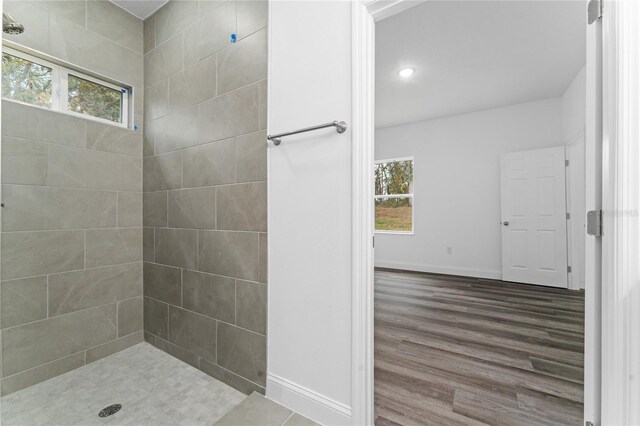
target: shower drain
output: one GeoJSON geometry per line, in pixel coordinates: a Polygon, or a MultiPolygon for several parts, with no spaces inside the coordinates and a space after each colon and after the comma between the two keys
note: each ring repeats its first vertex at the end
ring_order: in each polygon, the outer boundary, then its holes
{"type": "Polygon", "coordinates": [[[112,415],[116,413],[121,410],[122,406],[121,404],[114,404],[105,408],[98,413],[99,417],[107,417],[112,415]]]}

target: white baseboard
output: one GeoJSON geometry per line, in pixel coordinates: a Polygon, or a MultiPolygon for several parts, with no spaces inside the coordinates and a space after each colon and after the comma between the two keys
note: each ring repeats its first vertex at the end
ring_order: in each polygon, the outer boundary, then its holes
{"type": "Polygon", "coordinates": [[[274,401],[315,421],[323,425],[330,425],[343,426],[351,424],[351,408],[348,406],[283,378],[272,374],[268,374],[267,379],[266,396],[274,401]]]}
{"type": "Polygon", "coordinates": [[[497,271],[481,270],[466,268],[453,267],[406,263],[380,260],[375,260],[375,267],[397,269],[411,271],[434,273],[452,275],[491,279],[501,280],[502,276],[501,271],[497,271]]]}

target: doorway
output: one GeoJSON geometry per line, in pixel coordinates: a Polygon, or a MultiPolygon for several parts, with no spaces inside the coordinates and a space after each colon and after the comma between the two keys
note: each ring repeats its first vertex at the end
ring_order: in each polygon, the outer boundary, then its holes
{"type": "MultiPolygon", "coordinates": [[[[387,182],[405,180],[404,184],[386,186],[380,194],[376,183],[376,266],[385,268],[376,270],[375,317],[375,384],[378,421],[409,424],[427,416],[490,423],[526,421],[535,404],[545,401],[549,422],[581,423],[584,315],[584,293],[568,290],[570,257],[569,213],[565,164],[567,147],[584,128],[586,32],[581,5],[574,3],[576,10],[539,10],[530,2],[451,5],[444,2],[427,2],[376,24],[376,146],[374,174],[387,182]],[[502,169],[522,163],[533,181],[543,177],[541,186],[501,195],[500,157],[507,160],[502,169]],[[531,237],[505,238],[505,229],[523,228],[517,213],[505,217],[510,194],[514,205],[529,209],[531,237]],[[545,315],[569,315],[564,320],[574,330],[544,329],[545,315]],[[565,341],[577,343],[555,358],[544,350],[555,347],[560,334],[565,341]],[[513,384],[530,390],[542,381],[551,393],[527,394],[513,384]],[[400,35],[388,43],[381,31],[397,20],[397,28],[388,31],[400,35]],[[506,274],[503,253],[511,255],[512,267],[520,276],[506,274]],[[411,46],[419,46],[429,60],[411,59],[411,46]],[[415,368],[401,372],[391,368],[399,362],[397,355],[415,368]],[[581,111],[583,121],[577,124],[563,117],[573,117],[567,108],[581,111]],[[529,335],[524,346],[516,343],[521,336],[542,331],[533,345],[529,335]],[[579,32],[573,40],[562,39],[574,23],[579,32]],[[447,380],[461,385],[439,387],[438,378],[448,374],[447,380]],[[409,390],[405,396],[417,403],[405,408],[399,395],[409,390]],[[485,330],[464,328],[465,322],[488,325],[485,330]],[[399,159],[411,158],[411,174],[407,180],[406,167],[399,159]],[[552,174],[535,175],[536,162],[552,174]],[[380,51],[385,48],[397,55],[387,60],[380,51]],[[501,388],[508,397],[499,400],[494,389],[501,388]],[[402,382],[413,375],[425,374],[414,381],[402,382]],[[383,81],[395,78],[399,88],[383,81]],[[574,104],[576,86],[582,93],[574,104]],[[391,173],[380,173],[380,163],[391,173]],[[539,285],[563,287],[556,291],[539,285]],[[438,45],[441,51],[432,51],[431,44],[438,45]],[[529,303],[546,299],[550,304],[529,303]],[[509,413],[502,420],[494,414],[509,413]],[[492,23],[493,16],[505,18],[492,23]],[[463,36],[467,30],[474,38],[463,36]]],[[[546,7],[571,7],[569,3],[556,2],[546,7]]]]}

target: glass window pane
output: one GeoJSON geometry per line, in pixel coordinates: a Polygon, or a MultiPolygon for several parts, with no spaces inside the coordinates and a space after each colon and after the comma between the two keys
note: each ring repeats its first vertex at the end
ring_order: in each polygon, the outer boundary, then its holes
{"type": "Polygon", "coordinates": [[[375,229],[381,231],[400,231],[411,232],[413,228],[412,198],[383,198],[375,200],[375,229]]]}
{"type": "Polygon", "coordinates": [[[52,108],[52,69],[50,68],[7,53],[2,53],[2,97],[43,107],[52,108]]]}
{"type": "Polygon", "coordinates": [[[122,123],[122,92],[118,90],[69,74],[68,77],[68,107],[70,111],[81,113],[119,123],[122,123]]]}
{"type": "Polygon", "coordinates": [[[381,163],[375,164],[374,172],[375,174],[375,195],[388,195],[409,194],[413,193],[413,160],[407,160],[405,161],[400,161],[381,163]]]}

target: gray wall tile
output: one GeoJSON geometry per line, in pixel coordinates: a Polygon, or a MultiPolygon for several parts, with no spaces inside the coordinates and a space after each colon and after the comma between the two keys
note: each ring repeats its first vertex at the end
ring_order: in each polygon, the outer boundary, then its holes
{"type": "Polygon", "coordinates": [[[126,336],[136,332],[139,332],[143,330],[143,299],[141,295],[140,297],[125,300],[118,302],[117,311],[118,323],[117,321],[118,337],[126,336]]]}
{"type": "Polygon", "coordinates": [[[202,103],[198,107],[198,122],[199,140],[203,143],[222,139],[253,132],[258,131],[258,88],[255,84],[250,86],[244,87],[202,103]]]}
{"type": "Polygon", "coordinates": [[[171,1],[167,3],[159,10],[154,14],[156,29],[156,43],[161,44],[196,21],[198,17],[198,2],[194,0],[182,0],[180,1],[171,1]]]}
{"type": "Polygon", "coordinates": [[[86,126],[87,126],[86,145],[88,149],[96,150],[131,156],[138,158],[142,158],[142,144],[143,135],[141,131],[136,131],[119,127],[113,125],[87,121],[86,126]]]}
{"type": "Polygon", "coordinates": [[[182,70],[182,34],[180,34],[159,45],[154,49],[144,55],[144,82],[146,88],[182,70]]]}
{"type": "Polygon", "coordinates": [[[150,86],[145,89],[144,105],[145,117],[146,120],[154,120],[167,114],[169,110],[168,103],[168,85],[169,79],[164,79],[150,86]]]}
{"type": "MultiPolygon", "coordinates": [[[[75,363],[69,351],[81,351],[115,341],[114,327],[117,322],[115,301],[122,297],[139,297],[142,292],[142,264],[137,264],[137,273],[127,277],[116,273],[99,275],[82,269],[88,266],[142,259],[142,230],[128,229],[121,232],[110,227],[140,227],[142,219],[142,159],[144,144],[143,133],[39,108],[3,100],[3,184],[25,185],[3,188],[7,206],[3,212],[2,267],[4,280],[49,274],[53,283],[44,304],[57,316],[45,320],[42,314],[42,283],[32,289],[28,284],[16,289],[6,283],[2,303],[9,304],[2,312],[0,323],[12,324],[12,309],[19,309],[24,318],[15,320],[5,336],[11,341],[11,332],[24,331],[12,346],[29,353],[24,357],[30,369],[5,378],[2,383],[3,392],[19,389],[84,364],[84,353],[79,354],[80,363],[75,363]],[[108,306],[112,305],[113,314],[107,319],[92,318],[90,313],[108,306]],[[21,294],[35,304],[21,303],[15,298],[21,294]],[[86,229],[90,231],[61,231],[61,229],[86,229]],[[36,347],[21,347],[33,340],[36,347]],[[85,235],[88,235],[88,250],[85,251],[85,235]],[[35,321],[19,325],[15,321],[35,321]],[[76,271],[80,274],[68,274],[64,271],[76,271]],[[52,230],[39,233],[32,230],[52,230]],[[106,240],[95,241],[104,235],[106,240]],[[103,234],[97,228],[105,228],[103,234]]],[[[143,125],[143,23],[106,0],[56,1],[22,1],[5,3],[5,7],[15,11],[27,28],[26,33],[13,39],[18,43],[133,87],[132,98],[134,124],[143,125]]],[[[121,323],[137,315],[132,307],[123,305],[121,323]]],[[[6,366],[12,355],[10,351],[2,361],[6,366]]],[[[111,352],[120,346],[106,345],[111,352]]],[[[137,314],[141,316],[142,308],[138,302],[137,314]]],[[[175,57],[181,62],[181,48],[175,57]]]]}
{"type": "Polygon", "coordinates": [[[156,336],[152,334],[145,330],[144,333],[144,341],[155,346],[156,336]]]}
{"type": "Polygon", "coordinates": [[[144,20],[143,37],[144,53],[148,52],[156,47],[156,21],[155,15],[144,20]]]}
{"type": "Polygon", "coordinates": [[[138,53],[143,53],[143,22],[120,7],[106,0],[92,0],[87,2],[87,8],[86,23],[88,29],[96,32],[113,41],[138,53]]]}
{"type": "Polygon", "coordinates": [[[121,228],[119,229],[91,230],[86,230],[86,267],[90,268],[94,267],[142,261],[142,230],[131,228],[121,228]]]}
{"type": "Polygon", "coordinates": [[[249,395],[254,392],[265,394],[265,388],[258,385],[241,377],[236,374],[202,358],[199,361],[199,368],[207,374],[223,382],[245,394],[249,395]]]}
{"type": "Polygon", "coordinates": [[[156,262],[161,264],[175,266],[188,269],[196,269],[197,263],[197,231],[193,230],[157,228],[155,234],[155,254],[156,262]]]}
{"type": "Polygon", "coordinates": [[[185,108],[207,100],[216,96],[216,83],[217,79],[216,70],[216,56],[214,55],[201,61],[179,73],[169,78],[169,106],[171,110],[176,110],[185,108]]]}
{"type": "Polygon", "coordinates": [[[185,189],[168,191],[168,226],[178,228],[215,229],[215,188],[205,188],[185,189]]]}
{"type": "Polygon", "coordinates": [[[268,87],[267,80],[263,80],[258,83],[258,110],[259,130],[266,130],[267,124],[267,97],[268,87]]]}
{"type": "Polygon", "coordinates": [[[52,273],[82,269],[84,265],[84,231],[42,231],[40,232],[3,232],[1,244],[2,279],[6,280],[24,277],[43,275],[52,273]]]}
{"type": "Polygon", "coordinates": [[[0,296],[1,303],[0,310],[1,315],[0,320],[1,328],[11,327],[43,319],[47,317],[47,279],[45,275],[40,277],[28,278],[9,281],[5,281],[1,283],[0,296]]]}
{"type": "Polygon", "coordinates": [[[184,188],[190,187],[209,186],[233,183],[236,181],[236,149],[235,140],[231,138],[188,149],[183,151],[184,159],[184,188]]]}
{"type": "Polygon", "coordinates": [[[236,33],[236,1],[228,1],[218,7],[203,14],[201,18],[192,25],[185,29],[184,33],[184,46],[183,59],[185,67],[191,65],[213,54],[231,44],[230,37],[231,33],[236,33]]]}
{"type": "Polygon", "coordinates": [[[187,309],[214,318],[231,323],[235,323],[235,280],[231,278],[185,270],[183,273],[183,306],[187,309]]]}
{"type": "Polygon", "coordinates": [[[221,51],[218,55],[218,94],[222,94],[238,88],[261,80],[267,78],[267,31],[264,29],[232,45],[221,51]]]}
{"type": "Polygon", "coordinates": [[[155,151],[155,136],[154,121],[147,121],[144,123],[143,140],[143,157],[150,157],[154,155],[155,151]]]}
{"type": "Polygon", "coordinates": [[[49,145],[48,167],[49,186],[95,189],[105,189],[125,191],[141,191],[142,173],[142,159],[91,150],[81,150],[59,146],[49,145]]]}
{"type": "Polygon", "coordinates": [[[2,379],[1,384],[1,395],[4,396],[65,373],[80,367],[84,365],[85,359],[84,353],[80,352],[67,357],[44,364],[29,370],[2,379]]]}
{"type": "Polygon", "coordinates": [[[259,260],[258,281],[262,283],[268,283],[268,237],[266,233],[261,233],[259,237],[259,260]]]}
{"type": "Polygon", "coordinates": [[[17,185],[2,185],[2,195],[5,206],[2,217],[3,231],[74,229],[114,227],[116,223],[116,193],[109,191],[101,191],[17,185]]]}
{"type": "Polygon", "coordinates": [[[144,299],[144,311],[143,315],[144,321],[144,329],[145,331],[163,339],[167,339],[168,333],[168,304],[146,297],[144,299]]]}
{"type": "Polygon", "coordinates": [[[197,107],[195,106],[188,109],[172,112],[156,120],[154,124],[155,138],[155,154],[157,155],[176,150],[193,146],[198,144],[198,131],[197,120],[198,114],[197,107]]]}
{"type": "Polygon", "coordinates": [[[168,341],[190,352],[194,353],[207,359],[215,360],[216,348],[216,321],[208,317],[195,313],[173,306],[169,306],[169,328],[168,341]]]}
{"type": "Polygon", "coordinates": [[[199,17],[202,17],[206,15],[211,14],[213,10],[221,6],[225,3],[225,0],[198,0],[199,17]]]}
{"type": "Polygon", "coordinates": [[[266,385],[266,343],[265,336],[253,333],[225,323],[220,322],[218,325],[217,358],[217,364],[224,368],[242,376],[262,386],[266,385]]]}
{"type": "Polygon", "coordinates": [[[39,142],[16,138],[8,136],[2,136],[2,184],[9,184],[40,185],[46,185],[47,181],[47,144],[39,142]]]}
{"type": "Polygon", "coordinates": [[[258,253],[259,237],[257,233],[243,232],[213,231],[199,231],[199,250],[198,257],[199,261],[198,270],[215,274],[255,281],[258,274],[258,253]]]}
{"type": "Polygon", "coordinates": [[[143,60],[141,55],[81,26],[72,23],[56,15],[50,15],[49,46],[47,53],[57,58],[93,71],[98,74],[108,76],[123,83],[136,87],[142,86],[143,66],[143,60]]]}
{"type": "Polygon", "coordinates": [[[181,270],[178,268],[144,262],[144,295],[157,300],[181,306],[181,286],[182,288],[181,270]]]}
{"type": "Polygon", "coordinates": [[[85,147],[85,120],[67,115],[9,101],[2,100],[2,134],[4,135],[57,144],[81,147],[85,147]]]}
{"type": "Polygon", "coordinates": [[[142,210],[143,206],[142,197],[143,197],[142,193],[124,192],[119,192],[117,197],[118,201],[117,210],[117,223],[118,227],[142,227],[142,210]]]}
{"type": "MultiPolygon", "coordinates": [[[[266,32],[267,4],[258,2],[210,1],[198,1],[196,16],[192,3],[171,2],[145,22],[145,62],[154,66],[147,69],[146,86],[161,82],[147,91],[152,96],[147,99],[144,144],[144,226],[151,227],[144,230],[144,259],[153,261],[145,269],[145,295],[155,304],[145,303],[145,330],[149,340],[157,347],[243,390],[264,392],[264,384],[255,383],[256,367],[261,361],[247,363],[242,353],[236,365],[230,365],[228,370],[216,364],[214,325],[217,321],[236,324],[238,306],[244,326],[265,334],[266,286],[252,281],[266,281],[266,235],[255,231],[266,231],[266,132],[258,130],[266,128],[266,32]],[[236,301],[236,278],[249,281],[242,284],[242,301],[236,301]],[[216,232],[218,217],[232,232],[216,232]],[[231,43],[230,34],[239,32],[238,44],[231,43]],[[224,206],[218,200],[217,192],[221,190],[225,198],[224,206]],[[182,53],[181,61],[176,60],[175,52],[182,53]],[[180,37],[183,43],[181,47],[174,41],[180,37]],[[164,92],[168,83],[168,103],[164,92]]],[[[262,339],[240,338],[240,352],[255,342],[263,345],[253,353],[266,352],[264,335],[262,339]]]]}
{"type": "Polygon", "coordinates": [[[143,332],[137,332],[90,349],[86,350],[86,360],[87,364],[98,360],[128,348],[144,341],[143,332]]]}
{"type": "Polygon", "coordinates": [[[267,151],[266,130],[236,137],[237,155],[237,164],[236,168],[237,172],[237,182],[242,182],[263,181],[267,179],[267,151]]]}
{"type": "Polygon", "coordinates": [[[145,192],[143,195],[143,225],[147,227],[166,227],[168,223],[167,214],[167,191],[159,191],[157,192],[145,192]]]}
{"type": "Polygon", "coordinates": [[[238,39],[241,39],[267,26],[268,14],[268,1],[264,0],[252,1],[250,0],[238,1],[237,10],[238,39]]]}
{"type": "Polygon", "coordinates": [[[48,291],[49,315],[51,317],[123,300],[142,295],[143,268],[141,263],[132,263],[50,275],[48,291]]]}
{"type": "Polygon", "coordinates": [[[216,192],[217,202],[216,212],[217,214],[217,228],[223,230],[235,230],[266,231],[267,225],[267,193],[266,182],[241,184],[218,187],[216,192]]]}
{"type": "Polygon", "coordinates": [[[182,187],[182,152],[175,152],[144,159],[144,169],[143,180],[144,191],[155,191],[167,189],[177,189],[182,187]]]}
{"type": "Polygon", "coordinates": [[[81,351],[99,345],[116,338],[116,304],[110,304],[48,319],[8,329],[2,330],[3,371],[4,375],[10,375],[81,351]]]}
{"type": "Polygon", "coordinates": [[[194,353],[180,347],[160,338],[156,338],[154,344],[157,348],[186,363],[191,365],[196,368],[198,367],[198,356],[194,353]]]}
{"type": "Polygon", "coordinates": [[[267,308],[267,288],[265,284],[238,280],[236,285],[237,297],[237,302],[236,306],[237,314],[236,324],[241,327],[262,334],[266,334],[267,308]]]}
{"type": "Polygon", "coordinates": [[[154,228],[143,228],[143,262],[155,262],[154,236],[154,232],[155,232],[154,228]]]}
{"type": "Polygon", "coordinates": [[[71,21],[77,25],[84,26],[86,17],[87,9],[86,2],[82,0],[51,0],[44,2],[35,2],[39,6],[50,13],[71,21]]]}

